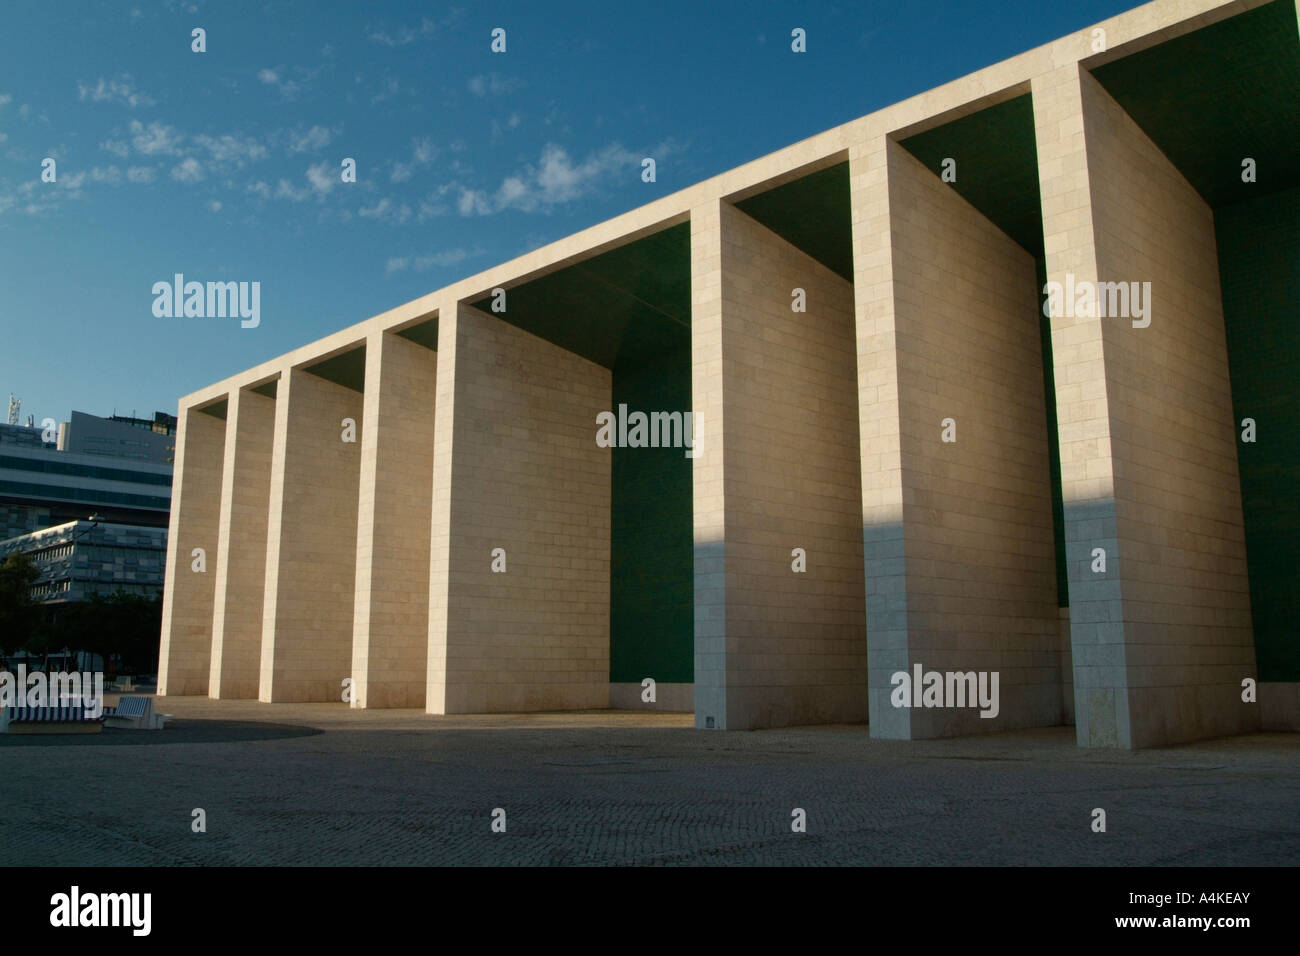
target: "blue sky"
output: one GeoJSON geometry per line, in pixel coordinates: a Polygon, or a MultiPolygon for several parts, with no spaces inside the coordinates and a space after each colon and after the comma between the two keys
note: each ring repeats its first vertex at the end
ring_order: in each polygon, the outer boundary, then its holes
{"type": "Polygon", "coordinates": [[[1000,0],[993,2],[711,3],[383,3],[5,0],[0,41],[0,403],[12,392],[24,399],[23,417],[66,419],[73,408],[98,414],[174,412],[179,396],[461,278],[801,139],[1128,9],[1132,0],[1000,0]],[[237,319],[155,318],[151,286],[180,272],[189,280],[261,282],[261,323],[245,330],[237,319]],[[796,26],[807,31],[807,54],[792,54],[789,35],[796,26]],[[642,183],[640,160],[655,157],[658,182],[642,183]],[[356,159],[357,183],[340,183],[340,162],[356,159]],[[491,30],[506,29],[506,52],[490,52],[491,30]],[[56,159],[56,182],[40,182],[45,157],[56,159]],[[206,53],[191,51],[193,28],[206,30],[206,53]]]}

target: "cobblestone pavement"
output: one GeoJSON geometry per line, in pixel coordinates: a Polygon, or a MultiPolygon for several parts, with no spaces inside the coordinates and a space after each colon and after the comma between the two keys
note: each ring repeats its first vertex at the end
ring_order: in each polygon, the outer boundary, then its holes
{"type": "Polygon", "coordinates": [[[107,730],[96,736],[0,736],[0,865],[696,864],[1298,865],[1300,857],[1300,735],[1266,734],[1135,753],[1078,750],[1069,727],[941,741],[872,741],[863,725],[729,733],[694,731],[689,716],[619,712],[439,718],[412,711],[351,711],[341,704],[282,704],[166,697],[158,708],[177,718],[162,732],[107,730]],[[1092,811],[1099,806],[1108,814],[1105,834],[1091,831],[1092,811]],[[806,810],[807,833],[791,832],[792,809],[806,810]],[[192,809],[206,810],[207,833],[191,832],[192,809]],[[492,810],[506,810],[506,833],[491,833],[492,810]]]}

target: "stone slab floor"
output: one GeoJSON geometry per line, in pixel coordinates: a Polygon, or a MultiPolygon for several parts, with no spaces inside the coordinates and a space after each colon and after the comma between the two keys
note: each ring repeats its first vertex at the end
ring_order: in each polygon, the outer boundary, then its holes
{"type": "Polygon", "coordinates": [[[605,711],[548,715],[434,717],[415,711],[351,711],[341,704],[279,704],[168,697],[158,707],[176,718],[163,732],[108,730],[97,736],[0,736],[0,865],[633,865],[1300,865],[1300,735],[1265,734],[1134,753],[1078,750],[1070,727],[942,741],[872,741],[863,725],[729,733],[694,731],[689,716],[605,711]],[[493,808],[505,809],[506,833],[491,832],[493,808]],[[1106,810],[1106,833],[1092,832],[1093,808],[1106,810]],[[793,808],[806,810],[806,833],[791,830],[793,808]],[[194,808],[206,810],[206,833],[190,829],[194,808]]]}

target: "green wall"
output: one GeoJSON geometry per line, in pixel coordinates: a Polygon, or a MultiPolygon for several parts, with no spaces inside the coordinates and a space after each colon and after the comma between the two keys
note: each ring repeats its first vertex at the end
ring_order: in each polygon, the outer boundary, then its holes
{"type": "MultiPolygon", "coordinates": [[[[692,460],[685,457],[683,448],[613,448],[612,453],[611,560],[611,682],[638,682],[649,676],[658,682],[693,683],[693,535],[692,460]]],[[[613,371],[613,412],[624,402],[630,411],[689,411],[691,407],[691,373],[689,343],[682,347],[631,366],[618,365],[613,371]]]]}
{"type": "Polygon", "coordinates": [[[1300,483],[1300,343],[1300,187],[1216,209],[1215,216],[1235,420],[1259,680],[1300,682],[1300,646],[1295,625],[1300,618],[1300,507],[1296,501],[1300,483]],[[1240,421],[1248,416],[1257,422],[1257,440],[1254,444],[1240,442],[1240,421]]]}

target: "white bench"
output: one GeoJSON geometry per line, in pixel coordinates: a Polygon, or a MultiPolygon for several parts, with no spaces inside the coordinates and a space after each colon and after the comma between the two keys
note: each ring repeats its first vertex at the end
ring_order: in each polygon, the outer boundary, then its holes
{"type": "Polygon", "coordinates": [[[105,722],[108,727],[135,729],[162,729],[171,715],[155,713],[153,706],[154,702],[152,697],[125,696],[120,698],[117,707],[108,713],[105,722]]]}
{"type": "Polygon", "coordinates": [[[13,733],[69,732],[78,733],[96,733],[101,729],[100,719],[88,715],[83,704],[69,705],[23,706],[11,706],[0,708],[0,732],[13,733]]]}

